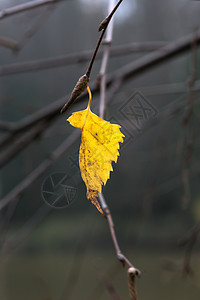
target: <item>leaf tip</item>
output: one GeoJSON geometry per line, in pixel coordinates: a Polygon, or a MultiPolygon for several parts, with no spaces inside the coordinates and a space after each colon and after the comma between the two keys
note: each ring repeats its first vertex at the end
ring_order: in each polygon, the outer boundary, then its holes
{"type": "Polygon", "coordinates": [[[99,212],[104,215],[103,211],[97,199],[98,195],[98,191],[96,190],[91,190],[89,189],[87,193],[87,199],[90,199],[92,204],[96,207],[99,212]]]}

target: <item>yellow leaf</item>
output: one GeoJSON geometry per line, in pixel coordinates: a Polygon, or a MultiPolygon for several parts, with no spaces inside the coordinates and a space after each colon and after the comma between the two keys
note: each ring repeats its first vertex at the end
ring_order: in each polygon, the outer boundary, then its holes
{"type": "Polygon", "coordinates": [[[67,119],[71,125],[78,128],[82,130],[81,142],[79,154],[79,162],[81,173],[82,178],[86,185],[87,189],[87,196],[100,212],[103,213],[99,203],[96,198],[98,197],[98,193],[101,193],[102,185],[103,183],[105,185],[110,175],[110,171],[113,171],[112,166],[112,161],[116,162],[119,155],[118,148],[119,150],[119,142],[123,142],[123,135],[120,130],[120,126],[116,124],[112,124],[102,119],[93,113],[92,113],[90,109],[91,97],[91,93],[88,86],[88,90],[90,97],[87,109],[81,111],[75,112],[67,119]]]}

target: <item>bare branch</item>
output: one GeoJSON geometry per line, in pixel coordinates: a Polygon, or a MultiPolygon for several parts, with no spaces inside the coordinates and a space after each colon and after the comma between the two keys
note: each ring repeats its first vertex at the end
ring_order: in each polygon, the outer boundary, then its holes
{"type": "MultiPolygon", "coordinates": [[[[18,196],[30,185],[45,171],[55,162],[48,158],[40,165],[23,181],[11,191],[8,195],[3,198],[1,203],[6,203],[2,206],[5,207],[7,202],[8,203],[13,200],[18,196]]],[[[157,125],[161,122],[165,121],[175,116],[183,110],[184,104],[182,103],[178,105],[177,104],[174,108],[174,104],[167,105],[167,107],[161,112],[157,118],[149,120],[146,124],[141,130],[141,133],[146,132],[146,129],[147,130],[153,126],[157,125]]],[[[166,186],[161,185],[159,190],[157,191],[159,196],[163,194],[168,190],[169,190],[169,185],[171,186],[171,182],[166,186]]],[[[63,146],[61,144],[57,149],[55,161],[59,157],[64,154],[64,150],[59,156],[59,154],[61,151],[63,146]]],[[[176,183],[172,182],[173,185],[172,188],[173,190],[174,186],[180,185],[180,179],[179,176],[175,182],[176,183]]],[[[199,166],[197,166],[197,170],[195,172],[199,172],[199,166]]],[[[74,137],[70,135],[69,139],[74,137]]],[[[66,151],[68,148],[68,146],[66,146],[66,151]]],[[[1,204],[0,206],[0,211],[1,209],[1,204]]],[[[79,135],[75,136],[78,137],[79,135]]],[[[54,154],[53,157],[54,159],[54,154]]]]}
{"type": "Polygon", "coordinates": [[[33,171],[2,199],[1,198],[0,205],[0,211],[12,201],[16,199],[19,196],[38,178],[56,161],[63,155],[76,140],[77,138],[80,134],[78,131],[73,132],[68,138],[51,153],[49,154],[47,158],[43,160],[43,162],[36,167],[33,171]]]}
{"type": "MultiPolygon", "coordinates": [[[[131,63],[121,68],[120,69],[109,76],[107,76],[107,85],[108,85],[114,80],[119,80],[119,79],[123,81],[132,78],[145,70],[146,70],[161,63],[162,62],[164,62],[170,58],[171,58],[184,52],[189,49],[191,44],[193,40],[193,35],[188,35],[188,36],[181,38],[175,42],[170,43],[165,47],[162,48],[162,49],[149,54],[139,59],[135,62],[131,63]]],[[[199,45],[200,41],[200,30],[198,30],[197,35],[197,42],[199,45]]],[[[93,92],[94,94],[94,89],[93,92]]]]}
{"type": "MultiPolygon", "coordinates": [[[[124,80],[137,75],[155,66],[168,60],[169,59],[181,54],[190,49],[194,39],[194,34],[190,34],[177,40],[173,42],[171,42],[167,45],[159,50],[153,52],[148,54],[147,55],[140,58],[135,62],[135,61],[121,68],[120,69],[120,70],[115,72],[115,78],[120,77],[124,80]]],[[[200,45],[200,28],[196,33],[196,45],[200,45]]],[[[108,83],[110,80],[110,78],[108,78],[108,83]]],[[[113,75],[112,78],[113,80],[113,75]]]]}
{"type": "Polygon", "coordinates": [[[9,16],[16,14],[32,9],[37,8],[37,7],[49,4],[54,4],[62,0],[34,0],[32,1],[27,2],[8,8],[4,9],[0,11],[0,19],[2,19],[9,16]]]}
{"type": "MultiPolygon", "coordinates": [[[[175,42],[171,43],[165,47],[161,50],[145,56],[133,63],[121,68],[113,74],[107,76],[106,86],[108,86],[113,82],[120,82],[121,85],[124,80],[131,78],[139,73],[143,72],[147,69],[151,68],[151,67],[160,63],[174,56],[179,54],[180,52],[185,51],[190,48],[190,44],[193,40],[193,34],[183,38],[175,42]]],[[[12,129],[17,131],[22,129],[26,126],[30,126],[35,123],[47,117],[52,116],[57,114],[64,103],[66,98],[62,98],[50,104],[48,107],[43,108],[36,113],[24,119],[17,124],[13,123],[12,129]]],[[[94,82],[91,86],[94,95],[99,89],[99,88],[94,82]]],[[[200,40],[200,30],[197,32],[198,44],[200,40]]],[[[82,94],[79,98],[79,101],[85,99],[85,95],[82,94]]],[[[5,137],[2,141],[5,142],[5,137]]],[[[174,111],[176,114],[176,107],[174,111]]],[[[8,138],[10,139],[10,135],[8,138]]]]}
{"type": "Polygon", "coordinates": [[[183,266],[182,271],[184,276],[190,274],[192,271],[190,264],[190,262],[192,254],[193,249],[198,237],[200,233],[200,222],[193,227],[191,231],[185,238],[178,242],[180,246],[185,246],[186,248],[185,254],[184,257],[183,266]]]}
{"type": "MultiPolygon", "coordinates": [[[[3,76],[27,72],[33,72],[46,69],[53,68],[61,67],[72,64],[77,64],[81,63],[86,62],[90,59],[93,52],[92,50],[87,50],[80,53],[74,53],[56,57],[52,57],[47,59],[42,59],[24,62],[16,63],[0,66],[0,76],[3,76]]],[[[110,52],[111,58],[117,56],[125,55],[140,52],[147,52],[157,50],[167,44],[166,42],[160,42],[143,42],[142,43],[138,42],[127,44],[122,45],[114,46],[110,48],[110,52]]],[[[103,50],[99,50],[98,55],[97,53],[96,59],[102,58],[103,50]]]]}
{"type": "Polygon", "coordinates": [[[5,37],[0,37],[0,46],[6,47],[7,48],[13,51],[17,51],[19,48],[19,46],[17,42],[12,39],[5,37]]]}
{"type": "Polygon", "coordinates": [[[56,115],[57,113],[59,117],[60,115],[58,114],[61,106],[64,102],[65,100],[64,96],[63,98],[58,99],[54,102],[51,103],[47,106],[42,108],[38,111],[32,114],[17,122],[0,122],[0,129],[10,131],[14,133],[20,131],[25,129],[23,128],[27,128],[31,126],[41,120],[56,115]]]}
{"type": "MultiPolygon", "coordinates": [[[[159,42],[155,44],[150,42],[150,43],[141,44],[135,43],[122,46],[118,46],[111,48],[111,55],[122,55],[131,53],[141,49],[141,51],[147,50],[148,51],[158,49],[158,50],[144,56],[138,59],[137,61],[127,65],[119,69],[115,75],[115,77],[121,77],[125,79],[135,75],[157,65],[186,51],[190,50],[194,38],[193,34],[190,34],[181,38],[176,41],[167,43],[159,42]]],[[[2,66],[0,68],[0,76],[3,76],[17,73],[35,71],[43,69],[52,68],[72,63],[78,63],[86,61],[90,58],[92,51],[86,51],[79,54],[72,54],[44,60],[38,60],[22,63],[18,63],[2,66]]],[[[198,45],[200,42],[200,30],[198,30],[196,34],[196,44],[198,45]]],[[[108,79],[107,84],[113,79],[114,75],[110,75],[109,80],[108,79]]],[[[100,58],[103,52],[100,52],[97,58],[100,58]]]]}
{"type": "Polygon", "coordinates": [[[101,203],[102,208],[105,214],[105,216],[108,222],[111,235],[115,249],[117,258],[121,262],[124,267],[127,263],[127,265],[135,270],[135,275],[140,276],[141,274],[140,270],[136,269],[123,253],[121,252],[116,235],[114,227],[114,225],[111,214],[104,197],[103,197],[102,193],[100,194],[99,195],[99,200],[101,203]]]}
{"type": "Polygon", "coordinates": [[[55,7],[56,6],[48,5],[47,4],[47,8],[46,6],[44,11],[42,11],[42,12],[31,27],[27,29],[25,33],[21,39],[20,40],[18,44],[18,51],[22,49],[31,38],[38,32],[41,27],[47,20],[50,15],[53,11],[55,7]]]}
{"type": "Polygon", "coordinates": [[[117,293],[109,277],[104,274],[101,275],[101,280],[105,287],[107,291],[110,296],[110,299],[115,300],[121,300],[121,299],[117,293]]]}
{"type": "Polygon", "coordinates": [[[13,157],[21,151],[31,142],[35,139],[48,127],[50,122],[49,120],[47,121],[45,121],[43,120],[39,122],[29,130],[28,130],[19,137],[17,136],[15,142],[12,137],[12,142],[10,147],[6,148],[2,154],[1,152],[0,159],[0,168],[13,158],[13,157]]]}

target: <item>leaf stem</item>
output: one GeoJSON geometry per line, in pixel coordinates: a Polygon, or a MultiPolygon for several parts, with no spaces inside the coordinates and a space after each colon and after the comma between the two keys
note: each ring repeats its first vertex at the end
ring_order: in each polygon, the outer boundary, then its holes
{"type": "Polygon", "coordinates": [[[91,91],[89,87],[90,86],[87,86],[87,90],[89,95],[89,99],[88,106],[90,108],[92,97],[91,91]]]}

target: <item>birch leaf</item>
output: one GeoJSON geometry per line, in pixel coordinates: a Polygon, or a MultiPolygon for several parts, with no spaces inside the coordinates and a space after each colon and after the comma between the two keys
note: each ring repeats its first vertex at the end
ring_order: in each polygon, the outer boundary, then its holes
{"type": "MultiPolygon", "coordinates": [[[[112,164],[113,160],[116,164],[119,153],[119,142],[123,142],[123,135],[120,130],[121,125],[113,124],[102,119],[92,112],[91,113],[90,107],[91,97],[90,98],[89,103],[87,109],[81,111],[75,112],[67,119],[71,125],[82,130],[81,142],[79,154],[79,164],[82,178],[86,185],[87,189],[87,196],[100,212],[103,214],[101,207],[98,201],[97,202],[98,193],[101,193],[102,185],[103,183],[105,185],[110,176],[110,171],[113,171],[112,164]]],[[[91,96],[90,91],[88,87],[88,91],[91,96]]]]}

